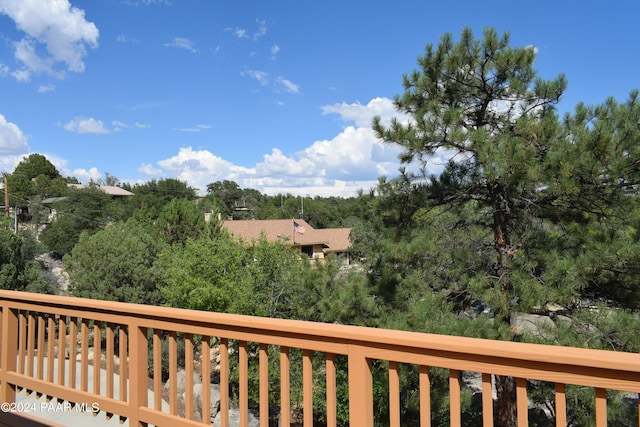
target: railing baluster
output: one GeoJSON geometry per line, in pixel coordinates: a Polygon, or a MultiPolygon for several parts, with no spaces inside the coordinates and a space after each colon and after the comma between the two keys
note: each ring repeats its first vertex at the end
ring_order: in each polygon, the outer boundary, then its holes
{"type": "Polygon", "coordinates": [[[210,400],[210,385],[211,369],[210,371],[211,363],[211,352],[210,343],[211,337],[207,336],[202,336],[202,355],[201,359],[202,373],[202,399],[201,403],[202,411],[202,423],[208,425],[211,423],[210,408],[211,407],[210,400]]]}
{"type": "Polygon", "coordinates": [[[81,364],[80,366],[81,370],[80,374],[81,378],[81,390],[85,392],[88,391],[88,365],[89,359],[88,355],[89,351],[89,326],[90,322],[89,319],[84,318],[82,319],[80,335],[81,333],[81,364]]]}
{"type": "Polygon", "coordinates": [[[66,348],[67,326],[67,320],[66,316],[60,316],[58,322],[58,352],[57,356],[58,366],[58,385],[65,385],[65,358],[66,348]]]}
{"type": "Polygon", "coordinates": [[[606,389],[602,388],[595,388],[595,405],[596,427],[607,427],[607,393],[606,389]]]}
{"type": "Polygon", "coordinates": [[[313,384],[312,351],[307,349],[303,350],[303,425],[306,427],[313,427],[313,384]]]}
{"type": "Polygon", "coordinates": [[[169,336],[169,394],[170,414],[177,415],[178,411],[177,404],[177,333],[175,331],[170,331],[169,336]]]}
{"type": "MultiPolygon", "coordinates": [[[[47,356],[47,382],[53,383],[54,372],[55,350],[55,336],[56,338],[55,329],[56,328],[55,321],[55,315],[51,312],[48,317],[47,356]]],[[[49,401],[51,397],[47,395],[47,401],[49,401]]]]}
{"type": "Polygon", "coordinates": [[[281,401],[280,410],[280,426],[290,426],[290,367],[289,348],[285,346],[280,346],[280,386],[281,390],[280,397],[281,401]]]}
{"type": "Polygon", "coordinates": [[[128,358],[127,349],[128,333],[126,325],[120,325],[119,330],[119,400],[123,401],[127,401],[128,397],[127,392],[128,364],[127,362],[128,358]]]}
{"type": "MultiPolygon", "coordinates": [[[[106,322],[105,327],[106,328],[105,335],[105,347],[106,345],[105,354],[106,380],[106,396],[110,398],[114,398],[114,370],[115,340],[114,325],[110,322],[106,322]]],[[[111,419],[114,413],[107,411],[105,413],[107,421],[111,419]]]]}
{"type": "Polygon", "coordinates": [[[28,333],[27,364],[27,376],[32,377],[34,376],[35,350],[36,342],[36,313],[30,310],[28,320],[28,333]]]}
{"type": "Polygon", "coordinates": [[[561,383],[555,383],[555,407],[556,427],[564,427],[567,425],[566,416],[566,397],[565,384],[561,383]]]}
{"type": "Polygon", "coordinates": [[[260,423],[262,427],[268,427],[269,409],[269,393],[268,362],[268,345],[263,343],[264,344],[260,344],[259,353],[259,391],[260,423]]]}
{"type": "Polygon", "coordinates": [[[326,384],[326,407],[327,427],[337,427],[337,401],[336,376],[335,355],[331,353],[327,353],[325,356],[326,384]]]}
{"type": "Polygon", "coordinates": [[[194,356],[194,349],[193,334],[187,333],[185,336],[185,388],[185,415],[188,420],[194,420],[193,389],[194,356]]]}
{"type": "Polygon", "coordinates": [[[101,322],[97,321],[94,321],[93,328],[93,343],[94,347],[93,364],[93,392],[97,395],[101,395],[101,383],[100,379],[102,356],[102,333],[101,322]]]}
{"type": "Polygon", "coordinates": [[[27,334],[27,318],[25,310],[21,310],[18,315],[19,319],[18,346],[18,355],[17,372],[20,374],[24,374],[26,370],[25,367],[26,358],[27,334]]]}
{"type": "Polygon", "coordinates": [[[419,376],[420,400],[420,427],[431,427],[431,388],[429,367],[421,364],[419,376]]]}
{"type": "Polygon", "coordinates": [[[245,427],[248,425],[248,345],[246,341],[239,341],[239,394],[240,426],[245,427]]]}
{"type": "Polygon", "coordinates": [[[494,426],[493,413],[493,402],[492,379],[492,375],[488,373],[482,373],[482,402],[483,424],[485,426],[494,426]]]}
{"type": "Polygon", "coordinates": [[[518,427],[528,427],[528,408],[527,385],[527,380],[524,378],[517,378],[516,383],[516,399],[517,409],[518,427]]]}
{"type": "MultiPolygon", "coordinates": [[[[44,369],[45,345],[46,325],[45,318],[43,313],[38,313],[38,323],[37,346],[37,379],[44,380],[44,369]]],[[[40,395],[38,393],[38,398],[40,395]]]]}
{"type": "Polygon", "coordinates": [[[154,399],[154,408],[157,412],[162,410],[162,392],[163,388],[162,381],[162,342],[159,329],[153,329],[153,367],[154,399]]]}
{"type": "Polygon", "coordinates": [[[106,396],[110,398],[114,398],[114,329],[114,325],[109,322],[106,325],[106,356],[105,354],[106,362],[106,396]]]}
{"type": "Polygon", "coordinates": [[[220,396],[221,394],[220,403],[221,427],[228,427],[229,423],[228,419],[229,415],[229,363],[228,340],[227,338],[221,338],[219,346],[220,364],[220,396]]]}
{"type": "Polygon", "coordinates": [[[75,389],[76,387],[76,375],[77,371],[76,367],[77,345],[78,334],[77,325],[78,319],[71,316],[69,326],[69,356],[68,361],[69,368],[68,383],[68,387],[75,389]]]}
{"type": "Polygon", "coordinates": [[[400,427],[400,395],[399,382],[398,363],[394,361],[390,361],[388,370],[389,392],[389,405],[390,427],[400,427]]]}
{"type": "Polygon", "coordinates": [[[454,369],[450,369],[449,373],[450,399],[450,425],[454,427],[461,427],[461,407],[460,384],[460,371],[454,369]]]}

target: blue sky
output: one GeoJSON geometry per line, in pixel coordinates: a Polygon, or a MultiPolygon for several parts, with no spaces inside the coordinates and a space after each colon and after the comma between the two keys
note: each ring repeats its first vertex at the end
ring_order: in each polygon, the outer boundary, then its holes
{"type": "MultiPolygon", "coordinates": [[[[591,104],[603,102],[609,95],[624,101],[631,89],[640,88],[640,33],[636,30],[640,7],[637,2],[554,1],[522,2],[432,2],[412,0],[355,2],[347,1],[88,0],[0,0],[0,169],[10,172],[23,157],[34,152],[46,155],[64,175],[75,176],[82,181],[99,180],[107,173],[131,183],[166,177],[178,178],[203,191],[208,183],[228,179],[269,194],[331,195],[348,196],[375,186],[379,175],[396,176],[398,148],[378,142],[370,128],[372,116],[393,117],[392,97],[402,92],[401,75],[416,69],[416,61],[427,43],[437,43],[441,34],[448,31],[457,36],[466,24],[479,35],[485,26],[511,32],[512,44],[537,48],[536,68],[544,79],[564,72],[570,84],[559,108],[569,112],[579,100],[591,104]]],[[[438,171],[438,158],[431,167],[438,171]]]]}

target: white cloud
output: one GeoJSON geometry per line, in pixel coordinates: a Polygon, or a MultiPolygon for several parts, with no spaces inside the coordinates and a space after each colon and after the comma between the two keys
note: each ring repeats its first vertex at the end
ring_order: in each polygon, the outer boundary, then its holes
{"type": "Polygon", "coordinates": [[[201,194],[206,193],[206,186],[210,183],[220,180],[229,179],[236,181],[243,176],[251,175],[251,170],[247,168],[236,166],[206,150],[194,150],[190,147],[180,148],[179,153],[171,158],[159,161],[158,165],[164,169],[173,172],[174,176],[195,188],[199,189],[201,194]]]}
{"type": "Polygon", "coordinates": [[[256,19],[257,24],[258,22],[258,27],[257,31],[253,34],[253,40],[257,40],[262,37],[267,33],[266,21],[261,19],[256,19]]]}
{"type": "Polygon", "coordinates": [[[173,41],[164,45],[167,47],[173,47],[185,50],[194,53],[199,50],[195,47],[195,43],[191,40],[187,38],[181,37],[174,37],[173,41]]]}
{"type": "Polygon", "coordinates": [[[7,121],[4,116],[0,113],[0,156],[26,153],[28,150],[27,138],[16,124],[7,121]]]}
{"type": "Polygon", "coordinates": [[[134,124],[136,128],[143,129],[149,128],[152,126],[150,125],[137,122],[134,123],[136,124],[134,124]]]}
{"type": "Polygon", "coordinates": [[[148,164],[143,164],[138,168],[138,172],[150,178],[158,178],[162,176],[164,172],[160,169],[154,168],[152,165],[148,164]]]}
{"type": "Polygon", "coordinates": [[[183,132],[200,132],[203,130],[209,129],[212,126],[204,124],[200,124],[195,127],[188,128],[184,128],[176,129],[183,132]]]}
{"type": "Polygon", "coordinates": [[[266,72],[258,70],[253,70],[249,69],[241,72],[241,76],[246,76],[254,79],[259,82],[261,86],[265,86],[269,83],[268,75],[266,72]]]}
{"type": "MultiPolygon", "coordinates": [[[[279,93],[283,93],[283,92],[296,94],[300,93],[300,86],[297,84],[281,76],[274,79],[272,87],[274,92],[279,93]]],[[[254,79],[262,86],[266,86],[270,84],[270,79],[268,73],[260,70],[248,69],[241,71],[241,76],[248,77],[254,79]]]]}
{"type": "MultiPolygon", "coordinates": [[[[392,100],[385,98],[373,98],[366,106],[358,102],[349,104],[344,102],[342,103],[322,106],[322,114],[338,114],[343,121],[351,122],[355,123],[357,127],[370,127],[374,116],[380,116],[384,124],[389,122],[392,117],[396,117],[403,121],[403,117],[396,109],[392,100]]],[[[405,116],[404,120],[408,120],[405,116]]]]}
{"type": "Polygon", "coordinates": [[[17,81],[22,82],[27,82],[29,81],[31,76],[31,72],[25,69],[23,70],[16,70],[11,72],[11,74],[17,81]]]}
{"type": "Polygon", "coordinates": [[[271,59],[275,59],[277,54],[279,53],[280,49],[281,48],[277,45],[273,45],[270,50],[272,57],[271,55],[271,59]]]}
{"type": "Polygon", "coordinates": [[[288,193],[300,195],[353,196],[360,189],[366,190],[376,186],[379,175],[396,176],[399,165],[398,155],[400,148],[382,143],[377,139],[370,125],[372,116],[383,113],[386,122],[395,111],[391,100],[378,98],[365,105],[357,104],[339,104],[323,107],[323,114],[336,113],[346,122],[356,122],[356,126],[349,125],[333,138],[314,142],[299,152],[288,154],[277,148],[273,148],[270,153],[264,155],[262,161],[249,167],[235,165],[206,150],[194,150],[190,147],[182,148],[176,156],[157,162],[161,168],[176,175],[180,179],[203,192],[208,183],[223,180],[233,180],[244,188],[254,188],[266,194],[288,193]]]}
{"type": "Polygon", "coordinates": [[[52,84],[48,84],[46,85],[42,85],[38,88],[38,92],[41,93],[45,93],[55,91],[56,87],[56,86],[52,84]]]}
{"type": "Polygon", "coordinates": [[[236,37],[241,38],[248,38],[247,31],[244,29],[240,28],[237,28],[233,29],[226,29],[233,32],[236,37]]]}
{"type": "Polygon", "coordinates": [[[7,15],[15,22],[18,29],[27,35],[21,40],[14,43],[16,58],[23,64],[23,68],[12,73],[16,79],[23,81],[29,80],[31,74],[45,72],[60,78],[65,77],[65,70],[57,70],[55,65],[62,63],[69,72],[81,72],[85,70],[84,58],[87,54],[87,46],[95,49],[98,45],[99,31],[95,24],[85,19],[84,11],[71,5],[68,0],[23,0],[19,1],[11,0],[0,0],[0,13],[7,15]],[[47,53],[41,52],[42,45],[47,53]]]}
{"type": "Polygon", "coordinates": [[[125,123],[120,121],[114,120],[112,122],[112,126],[114,126],[116,128],[127,128],[130,126],[125,123]]]}
{"type": "Polygon", "coordinates": [[[276,83],[278,84],[280,90],[283,91],[296,94],[300,92],[300,86],[280,76],[276,79],[276,83]]]}
{"type": "Polygon", "coordinates": [[[63,126],[65,130],[85,134],[83,133],[96,134],[106,134],[110,132],[102,121],[92,118],[76,117],[63,126]]]}
{"type": "MultiPolygon", "coordinates": [[[[386,144],[379,140],[371,128],[371,119],[378,114],[384,123],[389,123],[390,118],[399,116],[390,98],[375,98],[365,105],[358,103],[341,103],[322,107],[322,114],[338,114],[341,120],[347,123],[342,131],[333,138],[315,141],[305,148],[295,153],[285,153],[276,147],[264,155],[262,161],[248,167],[235,165],[207,150],[194,150],[190,147],[181,148],[176,156],[156,162],[162,169],[184,181],[204,194],[209,183],[226,179],[237,182],[242,188],[254,188],[266,194],[288,193],[298,195],[343,196],[354,196],[358,190],[367,190],[376,186],[380,175],[396,176],[400,165],[398,157],[401,150],[398,146],[386,144]]],[[[450,153],[437,153],[433,160],[426,164],[428,174],[441,172],[445,162],[450,158],[450,153]]],[[[143,165],[148,176],[158,176],[162,172],[149,165],[143,165]]]]}
{"type": "Polygon", "coordinates": [[[83,183],[87,183],[91,181],[97,181],[102,178],[102,175],[96,167],[93,167],[88,170],[83,168],[74,169],[68,173],[68,176],[72,176],[76,178],[83,183]]]}
{"type": "Polygon", "coordinates": [[[124,34],[120,34],[116,37],[116,41],[120,43],[138,43],[139,41],[138,39],[127,36],[124,34]]]}

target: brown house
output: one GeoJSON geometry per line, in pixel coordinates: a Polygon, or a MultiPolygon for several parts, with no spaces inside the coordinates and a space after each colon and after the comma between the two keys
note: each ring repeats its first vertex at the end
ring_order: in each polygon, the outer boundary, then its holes
{"type": "Polygon", "coordinates": [[[283,220],[228,220],[223,222],[223,226],[235,236],[249,242],[259,239],[262,234],[269,241],[278,241],[287,242],[313,259],[323,259],[331,253],[344,258],[347,263],[349,262],[348,253],[350,245],[349,236],[351,228],[315,229],[302,219],[285,219],[283,220]]]}

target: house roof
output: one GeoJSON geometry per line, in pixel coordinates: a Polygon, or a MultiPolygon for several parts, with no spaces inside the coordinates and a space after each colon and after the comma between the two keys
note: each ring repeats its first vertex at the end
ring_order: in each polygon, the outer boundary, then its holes
{"type": "Polygon", "coordinates": [[[41,201],[41,204],[46,205],[55,203],[67,199],[67,197],[53,197],[49,198],[46,198],[41,201]]]}
{"type": "Polygon", "coordinates": [[[320,229],[315,229],[302,219],[285,219],[283,220],[229,220],[223,222],[224,227],[228,229],[232,234],[247,241],[253,241],[259,239],[262,233],[268,241],[286,241],[291,243],[296,246],[319,244],[324,245],[327,252],[342,252],[347,251],[350,245],[349,238],[350,228],[320,229]],[[304,233],[294,232],[294,221],[299,225],[305,229],[304,233]]]}
{"type": "MultiPolygon", "coordinates": [[[[131,196],[135,194],[122,188],[115,186],[96,186],[101,190],[106,193],[112,196],[131,196]]],[[[79,189],[84,189],[89,187],[86,185],[78,184],[68,184],[68,187],[79,189]]]]}

